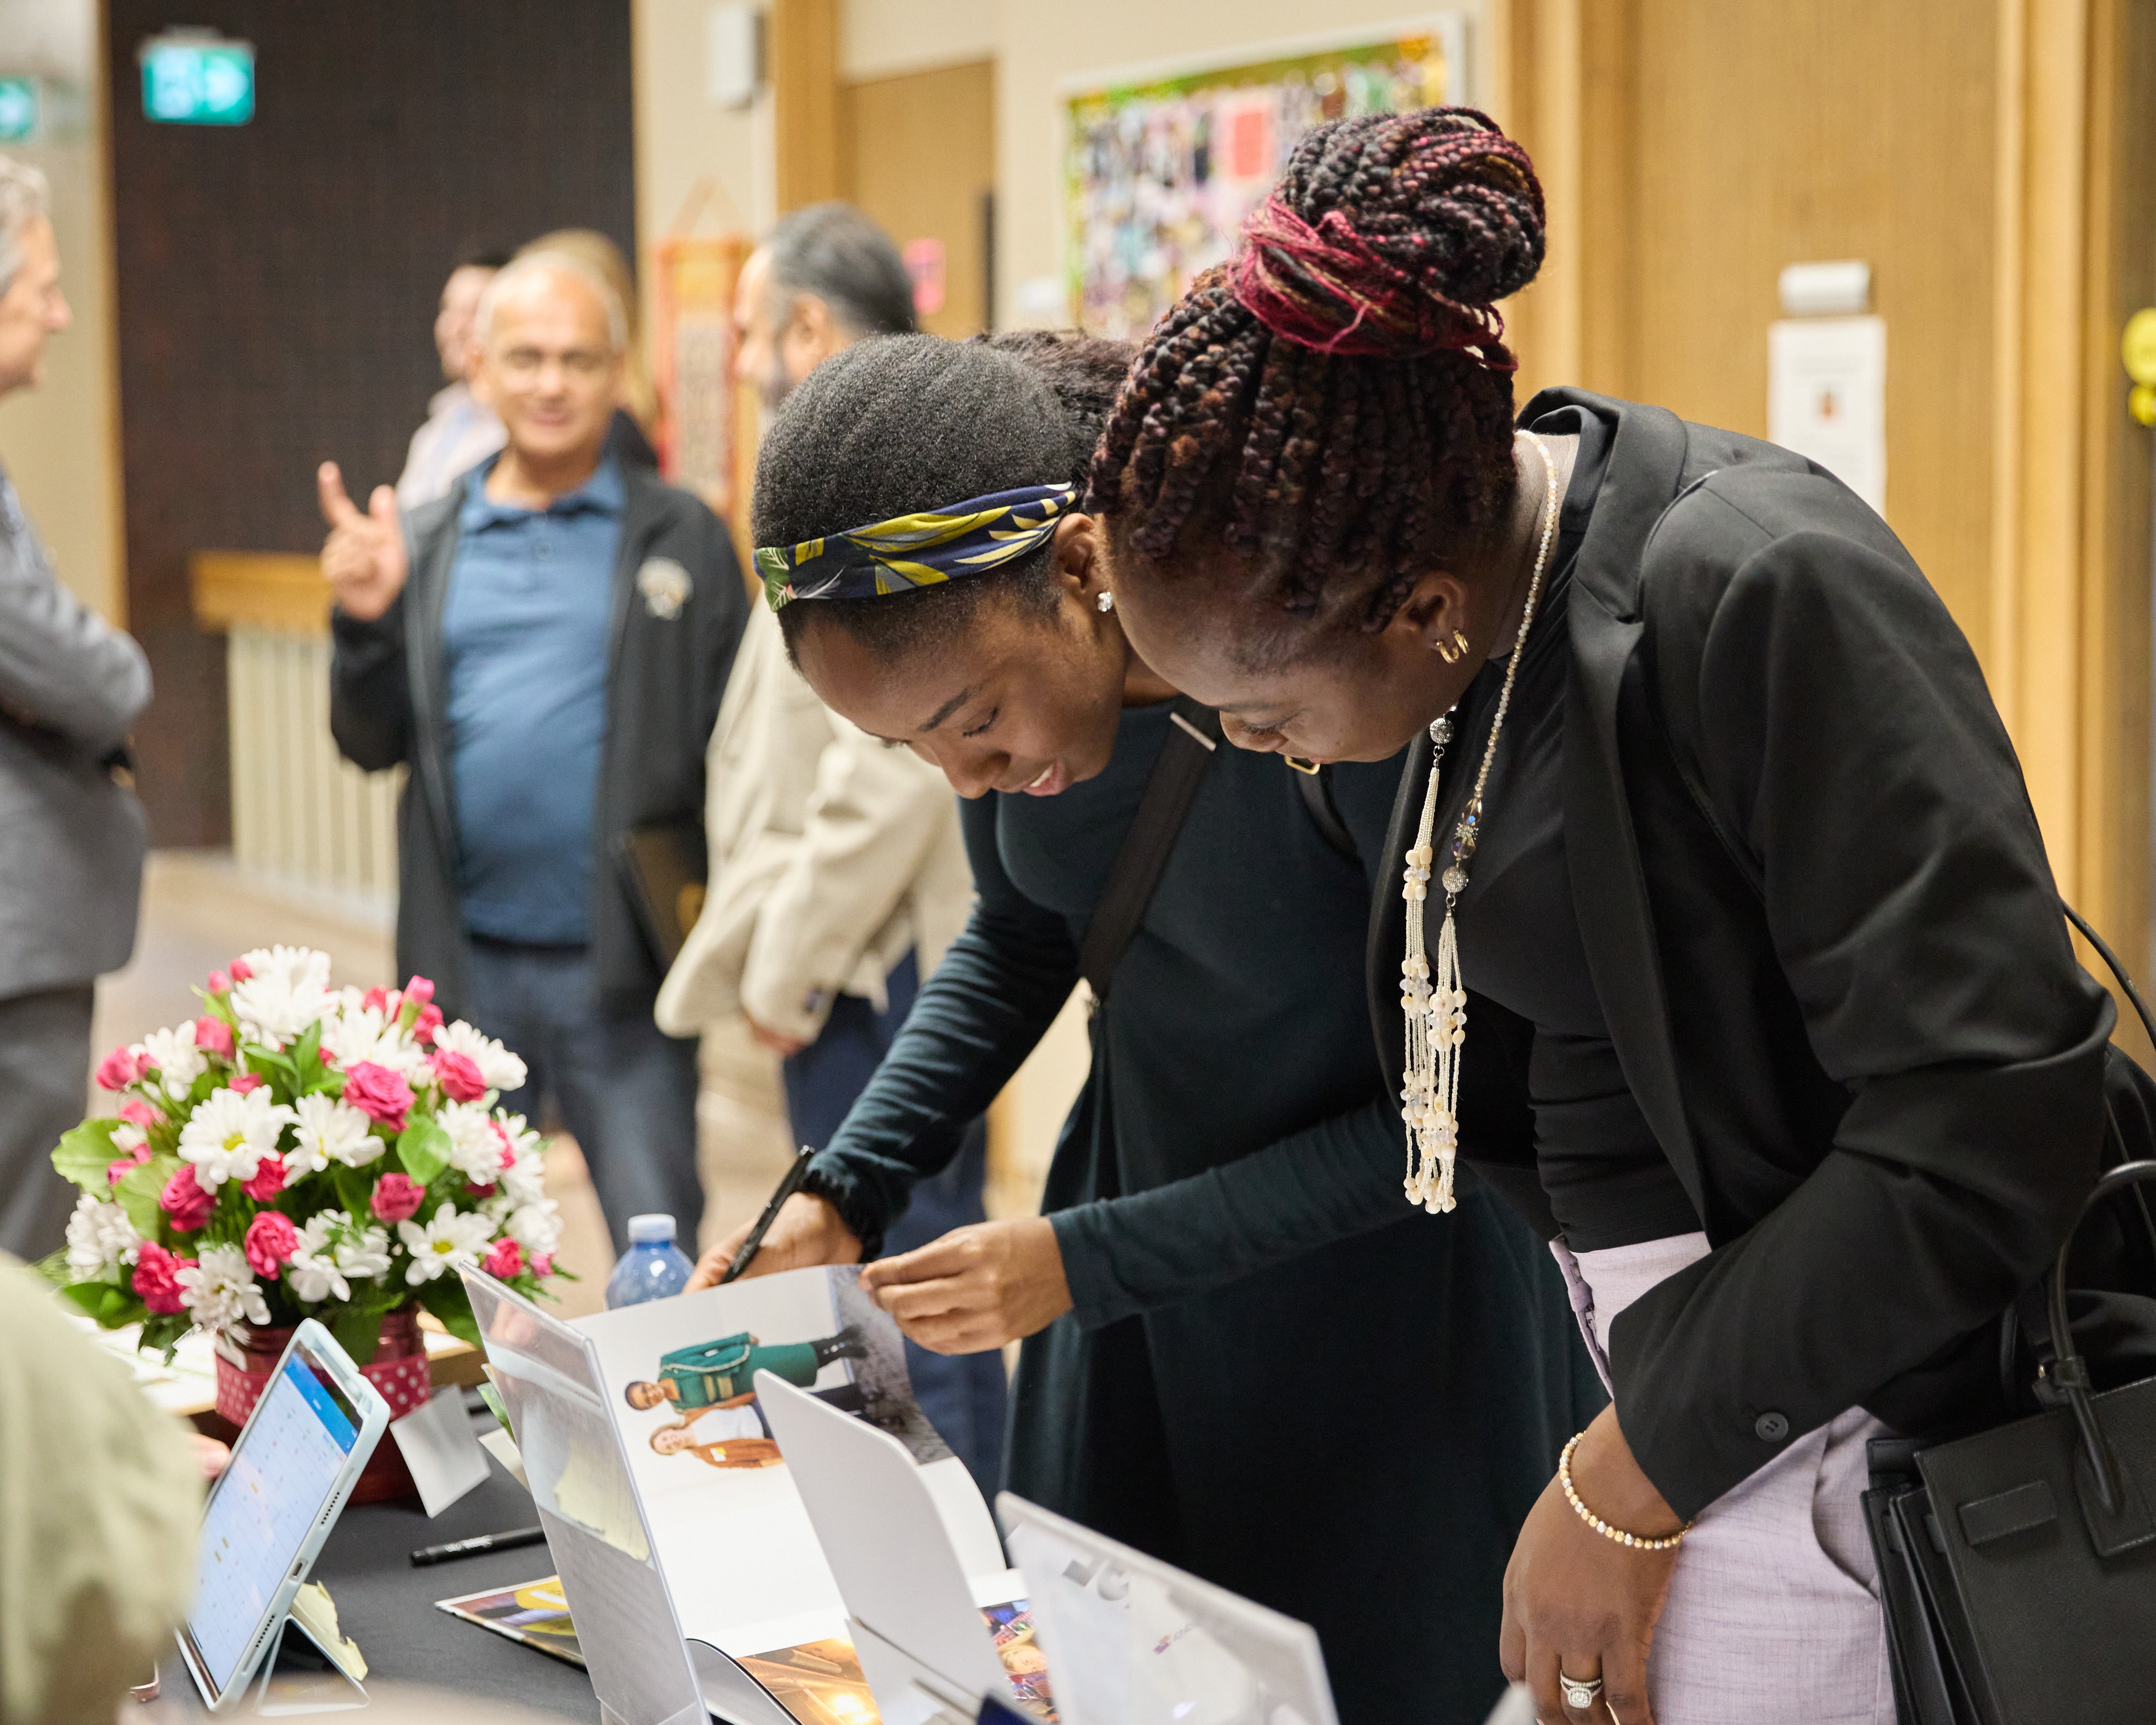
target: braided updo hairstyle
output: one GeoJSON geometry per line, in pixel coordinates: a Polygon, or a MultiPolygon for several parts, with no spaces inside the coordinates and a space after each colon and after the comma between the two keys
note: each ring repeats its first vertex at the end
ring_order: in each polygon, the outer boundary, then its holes
{"type": "Polygon", "coordinates": [[[1543,195],[1526,153],[1476,110],[1442,108],[1334,121],[1315,129],[1296,146],[1276,191],[1251,218],[1236,259],[1202,275],[1142,347],[1097,449],[1091,475],[1092,506],[1105,516],[1125,566],[1160,579],[1202,571],[1275,608],[1281,637],[1309,639],[1291,619],[1370,632],[1383,629],[1440,552],[1485,532],[1513,496],[1512,360],[1494,304],[1527,285],[1544,255],[1543,195]],[[1209,540],[1234,554],[1207,559],[1209,540]]]}

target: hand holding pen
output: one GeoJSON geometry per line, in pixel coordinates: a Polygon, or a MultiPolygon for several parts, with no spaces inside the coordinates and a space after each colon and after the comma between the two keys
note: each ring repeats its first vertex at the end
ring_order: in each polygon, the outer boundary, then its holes
{"type": "Polygon", "coordinates": [[[702,1255],[685,1292],[724,1284],[750,1272],[750,1264],[762,1251],[765,1271],[819,1265],[856,1263],[861,1260],[860,1243],[839,1219],[835,1209],[826,1199],[798,1190],[814,1152],[804,1146],[755,1223],[744,1226],[702,1255]]]}

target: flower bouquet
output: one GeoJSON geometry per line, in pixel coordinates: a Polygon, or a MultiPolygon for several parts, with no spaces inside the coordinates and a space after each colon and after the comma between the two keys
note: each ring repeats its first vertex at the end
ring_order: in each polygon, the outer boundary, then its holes
{"type": "Polygon", "coordinates": [[[140,1322],[142,1348],[170,1351],[192,1326],[217,1333],[223,1412],[227,1363],[240,1359],[249,1335],[318,1318],[364,1368],[388,1336],[417,1369],[417,1385],[400,1384],[392,1406],[426,1399],[424,1359],[415,1327],[419,1307],[475,1346],[476,1329],[455,1266],[470,1261],[528,1296],[549,1276],[559,1230],[556,1204],[543,1196],[539,1135],[492,1103],[526,1081],[522,1060],[465,1022],[444,1023],[429,982],[415,976],[403,990],[331,988],[327,954],[281,946],[249,952],[208,979],[202,1017],[110,1053],[98,1067],[97,1083],[122,1098],[116,1117],[90,1119],[62,1138],[52,1163],[84,1192],[49,1271],[66,1296],[108,1329],[140,1322]]]}

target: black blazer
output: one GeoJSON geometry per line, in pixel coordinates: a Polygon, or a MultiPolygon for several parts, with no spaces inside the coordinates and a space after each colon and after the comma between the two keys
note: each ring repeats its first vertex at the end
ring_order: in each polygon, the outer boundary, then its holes
{"type": "MultiPolygon", "coordinates": [[[[1617,1404],[1630,1446],[1672,1507],[1689,1517],[1801,1435],[1856,1404],[1908,1434],[1952,1430],[1994,1411],[1998,1315],[2053,1257],[2097,1172],[2112,1001],[2074,959],[2019,766],[1967,642],[1907,553],[1880,519],[1830,475],[1783,449],[1568,388],[1537,396],[1522,424],[1571,407],[1614,426],[1605,475],[1572,583],[1563,793],[1573,896],[1593,979],[1627,1081],[1698,1214],[1713,1250],[1620,1315],[1609,1336],[1617,1404]]],[[[1534,1180],[1524,1023],[1471,993],[1461,1085],[1462,1157],[1553,1230],[1534,1180]]],[[[1370,978],[1378,1045],[1399,1087],[1402,904],[1386,891],[1373,908],[1370,978]]],[[[1387,849],[1406,850],[1430,764],[1426,737],[1410,751],[1387,849]]]]}
{"type": "MultiPolygon", "coordinates": [[[[678,819],[701,821],[705,800],[705,752],[747,614],[747,590],[726,528],[701,501],[624,460],[622,531],[613,585],[606,718],[597,803],[591,954],[600,1004],[615,1011],[649,1011],[665,967],[643,933],[614,842],[637,826],[678,819]],[[670,560],[688,575],[687,596],[673,608],[670,583],[654,579],[647,595],[639,578],[653,560],[670,560]]],[[[431,977],[444,1012],[454,1019],[464,1009],[464,933],[441,629],[465,487],[477,475],[407,517],[410,581],[390,609],[372,624],[333,614],[331,726],[343,755],[369,772],[407,762],[412,768],[399,808],[398,972],[431,977]]]]}

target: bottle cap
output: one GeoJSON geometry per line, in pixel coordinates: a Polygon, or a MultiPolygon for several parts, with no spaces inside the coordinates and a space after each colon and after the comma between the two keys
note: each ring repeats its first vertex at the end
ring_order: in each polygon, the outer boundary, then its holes
{"type": "Polygon", "coordinates": [[[675,1222],[672,1215],[665,1214],[647,1214],[630,1217],[628,1224],[628,1235],[631,1243],[671,1242],[675,1237],[675,1222]]]}

